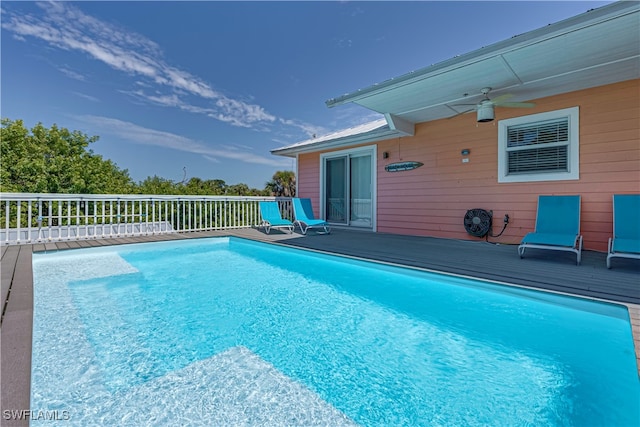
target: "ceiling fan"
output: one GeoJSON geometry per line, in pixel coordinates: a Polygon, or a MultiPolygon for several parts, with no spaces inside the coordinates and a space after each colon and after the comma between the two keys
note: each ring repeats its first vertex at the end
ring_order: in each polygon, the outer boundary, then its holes
{"type": "Polygon", "coordinates": [[[489,122],[494,120],[494,106],[505,107],[528,108],[534,107],[535,103],[523,102],[506,102],[514,95],[510,94],[505,94],[491,100],[488,95],[492,88],[490,87],[485,87],[480,91],[484,97],[478,104],[455,104],[452,106],[473,106],[473,108],[460,112],[453,117],[461,114],[465,114],[473,111],[477,111],[477,122],[489,122]]]}

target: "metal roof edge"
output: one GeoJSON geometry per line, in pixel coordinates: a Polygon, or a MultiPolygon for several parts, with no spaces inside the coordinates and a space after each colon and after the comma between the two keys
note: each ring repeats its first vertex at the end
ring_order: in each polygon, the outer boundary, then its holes
{"type": "Polygon", "coordinates": [[[640,11],[640,1],[619,0],[615,2],[545,26],[475,50],[405,74],[344,95],[326,100],[325,103],[329,108],[355,101],[374,94],[383,92],[409,83],[427,78],[432,75],[439,74],[458,67],[520,48],[525,45],[539,42],[553,37],[615,18],[640,11]]]}
{"type": "Polygon", "coordinates": [[[323,139],[316,142],[312,142],[305,144],[296,144],[276,149],[270,150],[271,154],[290,157],[294,157],[297,154],[315,152],[322,150],[334,148],[340,148],[397,137],[406,136],[402,133],[385,125],[370,131],[355,134],[339,138],[331,139],[323,139]]]}

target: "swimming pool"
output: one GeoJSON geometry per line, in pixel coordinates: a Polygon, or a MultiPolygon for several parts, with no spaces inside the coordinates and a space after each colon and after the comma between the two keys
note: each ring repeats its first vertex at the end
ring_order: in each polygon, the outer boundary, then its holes
{"type": "Polygon", "coordinates": [[[31,410],[68,411],[70,425],[450,425],[638,425],[640,391],[629,319],[625,307],[465,279],[365,262],[232,238],[215,238],[34,254],[34,324],[31,410]]]}

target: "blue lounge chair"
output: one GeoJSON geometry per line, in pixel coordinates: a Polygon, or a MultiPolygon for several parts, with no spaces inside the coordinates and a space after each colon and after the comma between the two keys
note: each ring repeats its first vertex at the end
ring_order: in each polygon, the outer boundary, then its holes
{"type": "Polygon", "coordinates": [[[580,232],[580,195],[560,196],[539,195],[535,231],[525,235],[518,249],[520,259],[524,257],[525,249],[530,248],[568,251],[576,253],[578,266],[581,261],[582,239],[580,232]]]}
{"type": "Polygon", "coordinates": [[[609,238],[608,247],[608,253],[606,261],[607,268],[611,268],[611,258],[615,257],[632,258],[640,259],[640,194],[627,194],[623,195],[613,195],[613,237],[609,238]]]}
{"type": "Polygon", "coordinates": [[[330,226],[326,221],[319,219],[315,219],[313,212],[311,200],[307,198],[292,198],[295,221],[294,219],[294,225],[297,224],[304,235],[311,228],[322,228],[323,231],[317,231],[321,234],[330,234],[330,226]]]}
{"type": "Polygon", "coordinates": [[[260,213],[262,218],[261,226],[265,229],[266,234],[270,233],[271,228],[281,228],[288,229],[289,233],[293,233],[294,226],[291,221],[282,218],[278,204],[276,201],[261,201],[259,204],[260,213]]]}

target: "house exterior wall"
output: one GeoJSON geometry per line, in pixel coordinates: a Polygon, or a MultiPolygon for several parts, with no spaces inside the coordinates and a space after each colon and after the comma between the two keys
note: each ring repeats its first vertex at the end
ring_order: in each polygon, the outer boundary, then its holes
{"type": "Polygon", "coordinates": [[[297,163],[298,175],[296,178],[297,188],[297,195],[300,197],[305,197],[311,199],[315,217],[318,218],[323,218],[319,211],[320,205],[320,153],[299,155],[297,163]]]}
{"type": "MultiPolygon", "coordinates": [[[[473,113],[417,125],[415,136],[377,142],[377,231],[402,234],[474,240],[480,240],[467,234],[462,223],[467,209],[480,208],[493,211],[493,235],[501,231],[505,213],[511,220],[501,237],[489,237],[489,241],[513,244],[519,243],[524,235],[534,229],[538,194],[578,194],[582,196],[581,227],[585,249],[605,251],[612,232],[612,194],[640,193],[640,79],[623,82],[536,100],[534,109],[496,108],[494,122],[478,124],[473,113]],[[498,120],[576,106],[580,108],[579,126],[580,178],[576,180],[517,183],[498,183],[498,120]],[[383,169],[386,164],[399,161],[419,161],[425,165],[412,171],[388,173],[383,169]],[[463,163],[462,149],[470,149],[469,162],[463,163]],[[382,152],[389,152],[389,158],[383,159],[382,152]]],[[[299,154],[298,191],[301,197],[311,197],[315,208],[319,207],[320,184],[320,153],[299,154]]]]}

